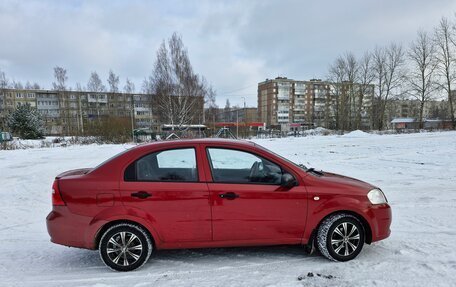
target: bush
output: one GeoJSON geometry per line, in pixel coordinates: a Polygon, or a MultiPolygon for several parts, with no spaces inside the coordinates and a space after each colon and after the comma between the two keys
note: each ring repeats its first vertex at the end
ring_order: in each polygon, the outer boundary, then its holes
{"type": "Polygon", "coordinates": [[[96,137],[98,141],[105,143],[123,143],[131,141],[131,119],[127,117],[99,117],[101,118],[90,121],[86,126],[86,136],[96,137]]]}

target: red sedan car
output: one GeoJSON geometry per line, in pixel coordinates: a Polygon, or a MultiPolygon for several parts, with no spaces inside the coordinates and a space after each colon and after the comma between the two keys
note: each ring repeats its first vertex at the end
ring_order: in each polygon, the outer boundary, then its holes
{"type": "Polygon", "coordinates": [[[356,179],[321,171],[317,171],[293,163],[254,143],[243,141],[212,139],[160,142],[142,145],[128,150],[94,168],[80,169],[65,172],[57,176],[52,188],[53,209],[47,217],[47,226],[52,242],[63,245],[91,249],[98,249],[105,264],[115,270],[128,271],[142,266],[149,258],[154,249],[163,249],[298,244],[317,247],[321,254],[332,260],[345,261],[355,258],[360,252],[364,244],[387,238],[390,234],[391,210],[382,191],[376,187],[356,179]]]}

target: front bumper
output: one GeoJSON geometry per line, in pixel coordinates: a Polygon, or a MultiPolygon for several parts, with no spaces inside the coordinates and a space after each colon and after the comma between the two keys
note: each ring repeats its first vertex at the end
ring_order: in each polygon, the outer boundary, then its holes
{"type": "Polygon", "coordinates": [[[372,235],[372,242],[378,241],[389,237],[391,232],[390,228],[392,220],[392,214],[391,207],[387,204],[383,204],[379,205],[374,205],[369,209],[368,213],[369,223],[371,227],[372,235]]]}

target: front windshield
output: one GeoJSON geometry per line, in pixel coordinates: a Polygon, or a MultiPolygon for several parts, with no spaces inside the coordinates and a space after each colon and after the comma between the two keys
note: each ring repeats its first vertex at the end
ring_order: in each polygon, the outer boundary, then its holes
{"type": "Polygon", "coordinates": [[[276,153],[264,147],[257,144],[255,144],[257,147],[275,155],[276,156],[289,163],[293,165],[306,171],[309,169],[305,166],[306,165],[300,163],[298,164],[276,153]]]}

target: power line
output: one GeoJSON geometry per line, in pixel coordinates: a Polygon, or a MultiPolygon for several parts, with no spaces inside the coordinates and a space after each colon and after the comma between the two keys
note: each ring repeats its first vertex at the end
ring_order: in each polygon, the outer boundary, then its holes
{"type": "Polygon", "coordinates": [[[257,86],[257,83],[253,84],[252,84],[248,86],[241,88],[240,88],[219,94],[219,96],[221,96],[234,93],[240,91],[247,89],[254,86],[257,86]]]}
{"type": "MultiPolygon", "coordinates": [[[[248,93],[246,94],[237,94],[222,96],[225,97],[238,97],[253,96],[257,96],[257,94],[248,93]]],[[[219,96],[218,94],[217,96],[219,96]]]]}

